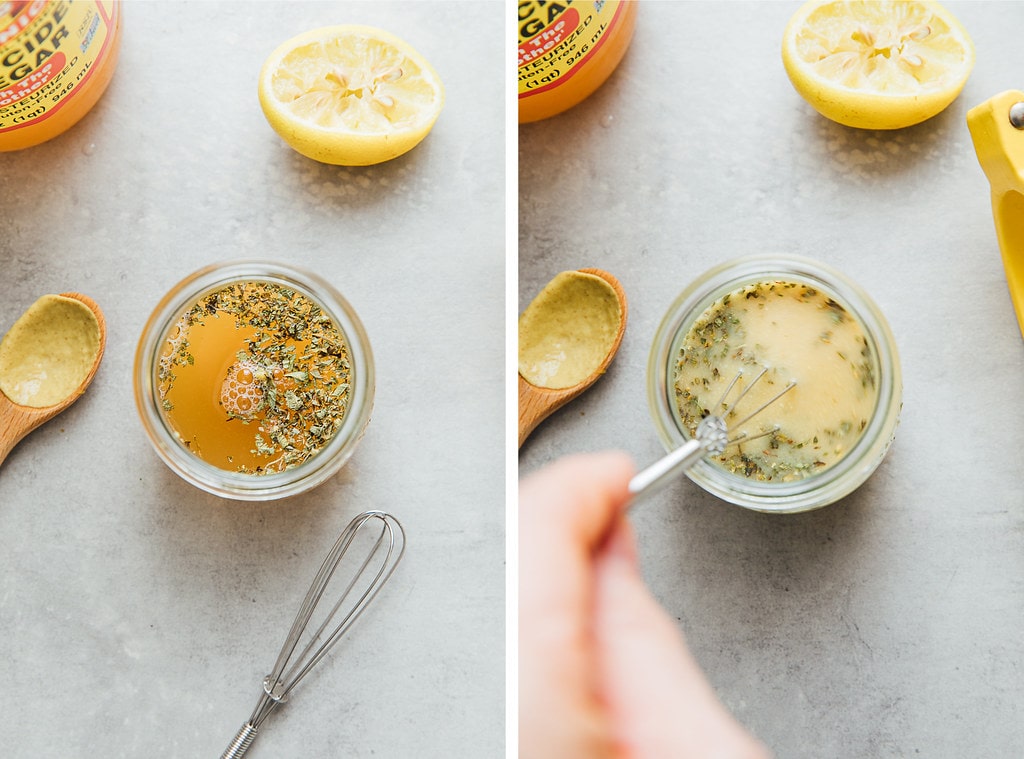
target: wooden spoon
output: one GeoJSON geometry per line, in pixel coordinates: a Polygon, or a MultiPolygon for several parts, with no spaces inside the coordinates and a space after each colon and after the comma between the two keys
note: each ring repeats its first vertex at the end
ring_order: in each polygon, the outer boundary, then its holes
{"type": "MultiPolygon", "coordinates": [[[[30,432],[66,409],[82,395],[93,379],[103,356],[106,339],[106,328],[105,319],[98,305],[90,298],[79,293],[62,293],[61,297],[78,300],[90,309],[96,320],[99,333],[98,347],[93,362],[80,384],[64,398],[50,405],[38,407],[16,403],[0,389],[0,463],[1,465],[16,444],[30,432]]],[[[25,339],[23,335],[17,339],[25,339]]]]}
{"type": "MultiPolygon", "coordinates": [[[[605,355],[593,365],[592,370],[580,381],[570,387],[554,388],[531,383],[520,373],[518,378],[519,428],[519,446],[521,446],[538,424],[559,408],[575,398],[591,386],[606,370],[618,350],[625,330],[628,310],[626,297],[620,283],[614,276],[603,270],[592,268],[585,268],[577,271],[601,278],[612,288],[619,305],[619,318],[616,332],[605,355]]],[[[572,314],[563,314],[567,318],[571,318],[572,314]]]]}

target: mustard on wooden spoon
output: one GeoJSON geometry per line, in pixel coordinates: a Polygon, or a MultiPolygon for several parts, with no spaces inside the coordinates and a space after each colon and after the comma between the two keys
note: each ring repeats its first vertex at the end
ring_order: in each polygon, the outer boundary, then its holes
{"type": "Polygon", "coordinates": [[[559,273],[534,299],[520,317],[518,326],[519,338],[519,442],[520,446],[540,422],[588,388],[604,373],[619,347],[626,326],[627,306],[625,294],[618,280],[608,272],[593,268],[559,273]]]}
{"type": "Polygon", "coordinates": [[[105,319],[98,305],[91,299],[79,293],[66,293],[59,295],[46,295],[40,298],[19,318],[0,342],[0,464],[24,436],[68,407],[81,396],[93,378],[102,358],[106,339],[105,319]]]}

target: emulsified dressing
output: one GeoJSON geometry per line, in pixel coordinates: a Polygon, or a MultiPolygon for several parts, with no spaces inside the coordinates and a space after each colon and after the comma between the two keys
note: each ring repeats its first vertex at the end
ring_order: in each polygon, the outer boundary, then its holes
{"type": "Polygon", "coordinates": [[[681,343],[675,369],[675,393],[680,419],[693,436],[700,420],[711,412],[723,416],[731,428],[794,380],[797,385],[732,433],[745,432],[750,440],[734,443],[712,461],[725,470],[759,481],[790,481],[806,478],[837,463],[854,447],[874,413],[878,397],[878,358],[868,343],[863,327],[849,310],[827,294],[806,284],[784,281],[763,281],[737,289],[712,304],[688,331],[681,343]],[[740,378],[728,397],[734,400],[764,367],[768,370],[733,410],[716,408],[731,380],[740,372],[740,378]]]}

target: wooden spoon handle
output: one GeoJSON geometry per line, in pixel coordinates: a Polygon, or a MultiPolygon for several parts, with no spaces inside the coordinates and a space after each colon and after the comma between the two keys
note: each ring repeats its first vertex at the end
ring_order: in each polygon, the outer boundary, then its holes
{"type": "Polygon", "coordinates": [[[50,407],[39,409],[28,408],[14,403],[0,390],[0,466],[16,444],[30,432],[56,415],[60,409],[56,407],[50,407]]]}
{"type": "Polygon", "coordinates": [[[524,379],[522,375],[518,375],[518,421],[519,439],[518,443],[520,447],[535,428],[552,413],[581,393],[585,386],[578,386],[562,390],[554,390],[535,386],[524,379]]]}
{"type": "Polygon", "coordinates": [[[26,433],[22,429],[16,407],[0,392],[0,466],[13,448],[26,433]]]}

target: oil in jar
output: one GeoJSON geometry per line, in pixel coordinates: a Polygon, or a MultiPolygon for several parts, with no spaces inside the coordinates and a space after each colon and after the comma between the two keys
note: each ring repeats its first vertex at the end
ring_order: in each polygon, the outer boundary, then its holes
{"type": "Polygon", "coordinates": [[[223,470],[259,475],[281,472],[312,458],[325,446],[342,423],[349,402],[350,382],[349,350],[344,335],[317,303],[297,290],[275,282],[242,281],[206,294],[184,312],[167,336],[159,363],[158,390],[165,421],[184,447],[203,460],[223,470]]]}

